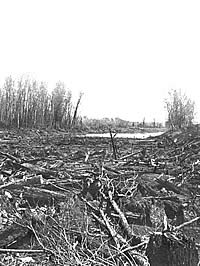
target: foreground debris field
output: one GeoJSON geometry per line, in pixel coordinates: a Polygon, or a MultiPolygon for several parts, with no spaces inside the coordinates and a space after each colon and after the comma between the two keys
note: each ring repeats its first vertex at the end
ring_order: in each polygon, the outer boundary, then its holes
{"type": "Polygon", "coordinates": [[[200,138],[200,134],[196,128],[185,132],[173,133],[167,132],[158,137],[144,140],[108,138],[94,138],[76,137],[64,132],[31,130],[15,132],[4,131],[0,132],[0,186],[1,190],[0,203],[0,265],[144,265],[161,266],[198,265],[198,250],[200,246],[200,138]]]}

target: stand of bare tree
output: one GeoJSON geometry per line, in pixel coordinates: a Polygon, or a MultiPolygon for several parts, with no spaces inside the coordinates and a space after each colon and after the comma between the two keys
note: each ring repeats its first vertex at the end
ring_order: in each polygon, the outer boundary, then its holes
{"type": "Polygon", "coordinates": [[[81,99],[82,93],[79,97],[77,103],[74,108],[72,101],[72,94],[70,90],[66,89],[64,84],[60,82],[56,84],[55,88],[50,92],[45,83],[40,83],[34,80],[26,79],[15,80],[11,77],[7,77],[2,88],[0,88],[0,120],[1,126],[18,128],[47,127],[52,127],[57,129],[61,128],[70,129],[78,124],[78,109],[81,99]]]}
{"type": "Polygon", "coordinates": [[[168,92],[168,97],[169,98],[165,99],[165,104],[167,111],[168,115],[168,119],[167,123],[170,128],[173,129],[181,129],[192,125],[192,122],[194,118],[194,111],[195,103],[189,98],[179,90],[172,90],[168,92]]]}

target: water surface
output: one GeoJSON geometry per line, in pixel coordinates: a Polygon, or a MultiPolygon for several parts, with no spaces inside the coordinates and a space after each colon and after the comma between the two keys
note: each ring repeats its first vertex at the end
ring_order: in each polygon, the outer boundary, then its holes
{"type": "MultiPolygon", "coordinates": [[[[116,138],[131,138],[135,139],[133,138],[140,139],[145,139],[149,137],[155,137],[160,135],[164,133],[165,132],[154,132],[150,133],[146,132],[147,133],[118,133],[116,134],[116,138]]],[[[90,133],[83,136],[90,137],[105,137],[109,138],[110,137],[110,133],[90,133]]]]}

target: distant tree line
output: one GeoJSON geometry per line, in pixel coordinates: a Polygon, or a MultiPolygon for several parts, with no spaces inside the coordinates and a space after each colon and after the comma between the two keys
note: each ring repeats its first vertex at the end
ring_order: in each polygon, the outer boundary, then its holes
{"type": "Polygon", "coordinates": [[[145,119],[142,120],[144,121],[138,122],[133,122],[121,119],[122,118],[112,118],[92,119],[85,116],[82,119],[82,128],[88,130],[86,129],[90,130],[99,131],[97,130],[104,131],[104,130],[107,131],[109,127],[110,128],[115,129],[119,131],[121,129],[142,128],[160,128],[163,126],[162,123],[156,122],[155,120],[151,122],[145,122],[145,119]]]}
{"type": "Polygon", "coordinates": [[[38,82],[34,80],[26,79],[15,80],[11,77],[8,77],[0,89],[0,123],[6,127],[24,128],[41,127],[52,127],[56,129],[62,128],[69,129],[76,126],[80,122],[80,118],[78,116],[78,110],[82,95],[81,93],[74,107],[72,101],[72,94],[70,90],[66,88],[62,82],[58,82],[52,92],[48,89],[46,84],[42,82],[38,82]]]}

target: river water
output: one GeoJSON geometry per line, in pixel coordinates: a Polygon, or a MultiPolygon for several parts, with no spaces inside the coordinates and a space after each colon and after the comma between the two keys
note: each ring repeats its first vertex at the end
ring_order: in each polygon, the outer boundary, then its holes
{"type": "MultiPolygon", "coordinates": [[[[116,134],[116,138],[124,138],[141,139],[145,139],[149,137],[155,137],[160,135],[164,133],[163,130],[162,132],[144,133],[118,133],[116,134]]],[[[90,133],[83,136],[90,137],[104,137],[108,138],[110,137],[110,133],[90,133]]]]}

